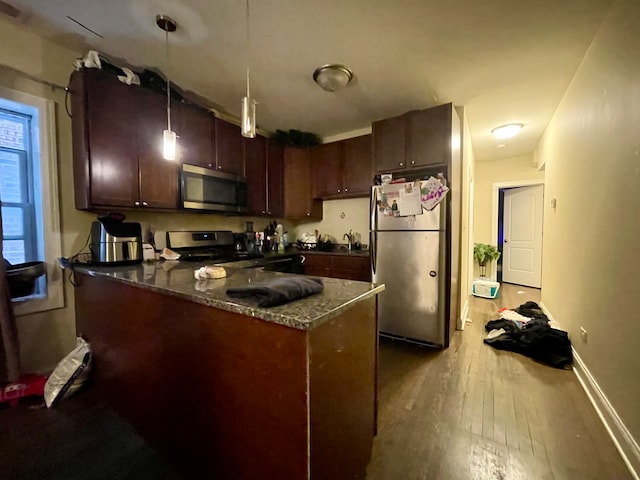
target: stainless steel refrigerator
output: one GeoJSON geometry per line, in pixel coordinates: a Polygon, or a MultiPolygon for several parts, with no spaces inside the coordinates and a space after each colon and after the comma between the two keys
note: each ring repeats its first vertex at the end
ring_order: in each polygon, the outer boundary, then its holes
{"type": "Polygon", "coordinates": [[[401,201],[409,197],[406,192],[419,186],[413,183],[383,184],[371,188],[370,247],[372,274],[372,281],[386,286],[378,301],[378,318],[380,334],[413,342],[439,347],[445,346],[446,278],[446,201],[442,201],[432,211],[420,210],[421,214],[407,215],[416,212],[413,202],[408,206],[401,201]]]}

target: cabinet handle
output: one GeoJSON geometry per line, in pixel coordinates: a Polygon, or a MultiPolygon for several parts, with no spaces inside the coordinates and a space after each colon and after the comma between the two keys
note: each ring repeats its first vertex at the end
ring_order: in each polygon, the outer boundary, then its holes
{"type": "Polygon", "coordinates": [[[143,201],[142,204],[142,206],[148,206],[148,203],[145,201],[143,201]]]}
{"type": "Polygon", "coordinates": [[[267,211],[262,211],[262,214],[265,214],[266,212],[267,211]]]}
{"type": "Polygon", "coordinates": [[[134,203],[134,207],[135,205],[136,207],[140,206],[140,202],[139,201],[135,201],[134,203]]]}
{"type": "Polygon", "coordinates": [[[401,167],[405,166],[404,165],[404,162],[400,162],[399,165],[401,167]]]}
{"type": "Polygon", "coordinates": [[[273,212],[269,211],[268,214],[271,215],[271,213],[273,212]]]}
{"type": "Polygon", "coordinates": [[[338,188],[337,193],[341,193],[341,189],[339,189],[338,188]]]}
{"type": "Polygon", "coordinates": [[[217,168],[220,170],[222,169],[222,166],[219,165],[217,168]]]}
{"type": "Polygon", "coordinates": [[[414,165],[415,165],[415,161],[411,161],[411,164],[414,165]]]}
{"type": "Polygon", "coordinates": [[[307,212],[306,215],[309,216],[310,216],[310,212],[307,212]]]}
{"type": "Polygon", "coordinates": [[[348,188],[345,188],[344,191],[345,193],[348,192],[348,188]]]}
{"type": "Polygon", "coordinates": [[[210,162],[208,165],[209,168],[212,168],[212,164],[210,162]]]}

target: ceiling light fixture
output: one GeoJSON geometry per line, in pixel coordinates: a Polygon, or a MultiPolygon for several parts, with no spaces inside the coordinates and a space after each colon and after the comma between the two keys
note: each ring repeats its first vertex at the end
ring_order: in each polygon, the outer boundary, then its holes
{"type": "Polygon", "coordinates": [[[156,17],[156,23],[158,27],[165,31],[165,47],[166,65],[165,67],[167,71],[166,75],[167,85],[167,129],[163,131],[163,158],[167,160],[175,160],[176,156],[176,133],[171,130],[171,105],[170,98],[169,61],[169,52],[168,33],[176,31],[177,27],[177,23],[170,17],[159,13],[156,17]]]}
{"type": "Polygon", "coordinates": [[[246,33],[247,55],[246,84],[246,96],[242,98],[241,125],[241,133],[243,137],[250,138],[254,138],[256,135],[256,101],[250,96],[250,51],[249,18],[249,0],[246,0],[246,33]]]}
{"type": "Polygon", "coordinates": [[[511,123],[513,124],[508,124],[497,127],[491,130],[491,132],[496,138],[501,139],[507,139],[512,138],[517,135],[524,125],[521,123],[511,123]]]}
{"type": "Polygon", "coordinates": [[[316,69],[313,74],[313,79],[320,87],[329,92],[333,92],[344,87],[349,84],[353,77],[353,73],[351,69],[344,65],[338,64],[327,64],[316,69]]]}

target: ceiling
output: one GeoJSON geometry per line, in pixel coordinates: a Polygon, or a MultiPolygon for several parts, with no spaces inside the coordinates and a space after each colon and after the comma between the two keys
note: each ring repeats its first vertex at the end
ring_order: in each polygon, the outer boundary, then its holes
{"type": "MultiPolygon", "coordinates": [[[[496,159],[532,152],[561,99],[613,0],[322,0],[250,0],[250,58],[252,95],[258,100],[257,125],[267,131],[297,129],[328,137],[368,128],[373,121],[448,102],[466,108],[476,160],[496,159]],[[342,63],[352,68],[355,78],[345,89],[332,93],[324,91],[311,79],[315,68],[326,63],[342,63]],[[493,127],[511,122],[519,122],[526,125],[519,136],[507,141],[496,141],[489,132],[493,127]]],[[[244,94],[247,57],[245,1],[239,0],[62,0],[4,0],[24,12],[26,26],[55,41],[83,52],[93,48],[117,63],[166,71],[164,33],[155,25],[155,14],[164,13],[176,20],[179,29],[169,37],[171,81],[209,100],[211,106],[236,118],[240,116],[240,100],[244,94]],[[102,37],[98,37],[66,17],[70,16],[102,37]]]]}

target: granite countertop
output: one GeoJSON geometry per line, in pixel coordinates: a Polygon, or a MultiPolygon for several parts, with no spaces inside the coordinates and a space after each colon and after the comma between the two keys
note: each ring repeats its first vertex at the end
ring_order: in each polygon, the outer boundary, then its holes
{"type": "Polygon", "coordinates": [[[384,285],[377,286],[370,283],[323,277],[324,289],[321,293],[279,306],[267,308],[258,307],[248,299],[233,299],[226,296],[226,289],[233,287],[241,287],[282,276],[293,276],[293,274],[271,272],[253,268],[246,269],[222,265],[227,274],[226,278],[195,281],[194,271],[207,263],[168,261],[159,261],[139,265],[106,267],[90,266],[74,267],[78,271],[93,276],[104,276],[134,286],[185,299],[198,303],[249,316],[303,330],[310,330],[340,313],[355,303],[380,293],[384,290],[384,285]]]}

